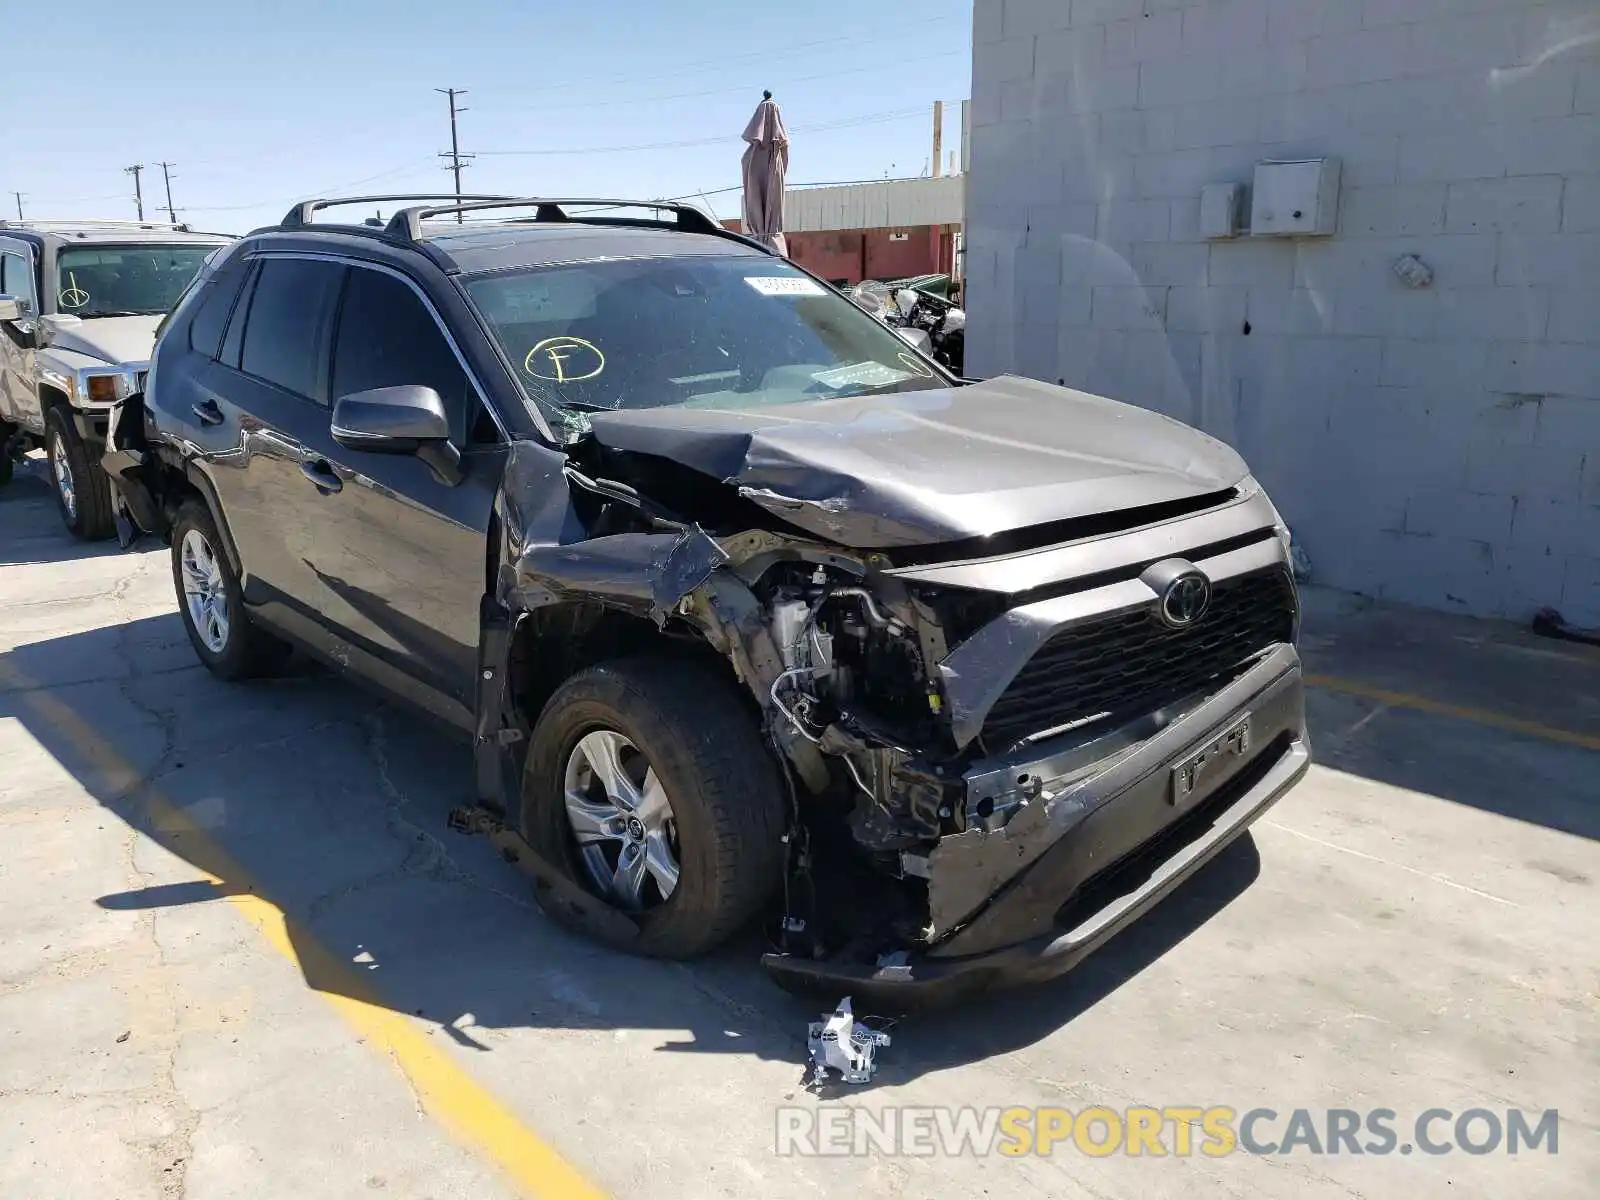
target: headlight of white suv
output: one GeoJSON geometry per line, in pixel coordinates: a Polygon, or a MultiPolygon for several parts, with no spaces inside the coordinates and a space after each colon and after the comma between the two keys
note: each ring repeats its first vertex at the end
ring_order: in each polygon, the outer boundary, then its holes
{"type": "Polygon", "coordinates": [[[136,390],[137,371],[124,368],[82,368],[76,372],[76,385],[77,399],[82,403],[108,406],[126,397],[136,390]]]}

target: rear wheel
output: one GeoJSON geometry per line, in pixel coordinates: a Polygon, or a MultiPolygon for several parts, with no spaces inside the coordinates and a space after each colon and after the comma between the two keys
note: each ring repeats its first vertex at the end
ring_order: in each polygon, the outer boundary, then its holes
{"type": "Polygon", "coordinates": [[[210,511],[202,501],[193,498],[182,506],[172,528],[172,567],[180,613],[193,648],[204,665],[217,677],[231,681],[276,673],[290,657],[291,647],[252,624],[244,608],[238,579],[221,548],[222,543],[210,511]]]}
{"type": "MultiPolygon", "coordinates": [[[[534,850],[576,884],[635,921],[640,932],[627,948],[652,956],[684,960],[712,950],[754,916],[782,882],[784,810],[776,769],[762,742],[757,724],[724,680],[695,664],[634,658],[600,665],[568,679],[549,700],[533,731],[524,780],[523,833],[534,850]]],[[[551,914],[589,933],[589,927],[557,905],[551,914]]]]}
{"type": "Polygon", "coordinates": [[[107,539],[115,531],[109,480],[98,462],[91,459],[88,449],[73,424],[68,413],[58,406],[50,409],[46,419],[46,448],[59,511],[66,527],[75,537],[91,541],[107,539]]]}

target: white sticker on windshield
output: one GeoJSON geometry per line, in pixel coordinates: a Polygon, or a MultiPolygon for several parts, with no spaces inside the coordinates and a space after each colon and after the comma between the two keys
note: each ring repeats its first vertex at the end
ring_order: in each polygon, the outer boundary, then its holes
{"type": "Polygon", "coordinates": [[[836,389],[851,387],[877,387],[897,383],[911,377],[909,373],[875,361],[865,361],[817,373],[812,378],[824,386],[836,389]]]}
{"type": "Polygon", "coordinates": [[[824,294],[824,289],[813,280],[802,276],[786,276],[782,277],[746,277],[744,281],[760,294],[767,296],[812,296],[824,294]]]}

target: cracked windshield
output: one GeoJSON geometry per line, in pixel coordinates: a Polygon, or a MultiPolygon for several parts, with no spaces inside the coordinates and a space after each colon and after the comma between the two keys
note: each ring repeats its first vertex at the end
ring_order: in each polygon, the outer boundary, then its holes
{"type": "Polygon", "coordinates": [[[782,262],[745,257],[651,258],[503,273],[468,281],[464,286],[494,331],[528,394],[548,407],[575,412],[671,406],[739,407],[948,386],[948,378],[892,331],[831,289],[782,262]]]}

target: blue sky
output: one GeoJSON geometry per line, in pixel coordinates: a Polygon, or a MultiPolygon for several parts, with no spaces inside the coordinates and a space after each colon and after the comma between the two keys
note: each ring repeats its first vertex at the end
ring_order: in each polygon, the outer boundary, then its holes
{"type": "Polygon", "coordinates": [[[667,197],[705,190],[719,216],[737,216],[739,180],[740,133],[765,87],[774,91],[792,135],[790,183],[920,175],[930,154],[932,103],[946,100],[945,151],[958,147],[958,113],[949,106],[969,94],[971,0],[922,0],[896,5],[823,0],[765,6],[728,0],[597,0],[577,5],[479,0],[413,6],[373,0],[214,4],[190,0],[77,0],[8,24],[4,76],[12,113],[0,143],[0,210],[14,216],[16,189],[28,215],[133,217],[132,180],[121,168],[142,161],[147,218],[163,202],[160,160],[173,163],[173,194],[181,219],[203,228],[237,232],[278,220],[292,201],[306,196],[451,188],[438,152],[449,148],[447,101],[433,88],[462,87],[461,149],[479,154],[462,178],[465,191],[667,197]]]}

